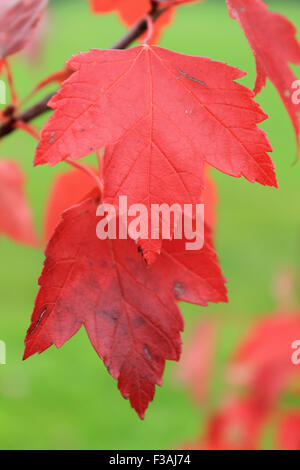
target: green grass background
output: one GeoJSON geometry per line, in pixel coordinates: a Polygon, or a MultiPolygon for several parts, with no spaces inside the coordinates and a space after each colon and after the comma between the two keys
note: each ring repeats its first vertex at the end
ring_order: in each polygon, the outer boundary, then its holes
{"type": "MultiPolygon", "coordinates": [[[[262,126],[268,133],[274,149],[273,159],[276,165],[280,190],[275,190],[213,172],[219,188],[219,216],[216,242],[223,270],[228,279],[229,305],[212,305],[206,308],[181,305],[186,322],[185,342],[193,326],[202,318],[210,315],[218,318],[222,325],[212,389],[208,403],[196,410],[184,388],[177,383],[174,377],[176,365],[168,362],[163,387],[157,389],[154,402],[150,406],[144,422],[140,421],[127,402],[122,399],[113,380],[91,347],[86,333],[82,330],[60,350],[53,348],[22,363],[23,342],[37,291],[37,281],[43,262],[43,252],[23,247],[3,238],[0,242],[0,339],[7,343],[7,366],[0,365],[0,449],[159,449],[170,448],[195,438],[202,426],[206,409],[218,405],[225,387],[223,376],[226,361],[250,324],[261,315],[276,310],[276,303],[271,284],[276,273],[283,265],[298,270],[300,262],[300,165],[292,166],[297,151],[291,124],[283,106],[273,86],[268,81],[267,88],[256,98],[270,117],[262,126]]],[[[36,65],[29,64],[22,55],[12,60],[18,92],[23,97],[35,83],[60,67],[69,56],[93,47],[104,48],[111,46],[125,31],[115,15],[99,16],[90,15],[86,0],[52,1],[48,36],[42,53],[41,62],[36,65]]],[[[238,67],[248,72],[242,83],[253,88],[255,76],[255,65],[251,51],[237,23],[230,19],[223,0],[208,1],[204,3],[180,8],[173,24],[163,35],[161,45],[183,53],[207,56],[238,67]]],[[[45,202],[50,185],[56,173],[67,167],[64,163],[56,167],[31,167],[36,143],[27,135],[19,131],[1,143],[0,157],[17,159],[26,171],[28,196],[33,207],[37,229],[41,232],[45,202]]],[[[300,28],[300,6],[298,1],[269,1],[272,8],[286,15],[300,28]]],[[[300,68],[295,68],[296,73],[300,79],[300,68]]]]}

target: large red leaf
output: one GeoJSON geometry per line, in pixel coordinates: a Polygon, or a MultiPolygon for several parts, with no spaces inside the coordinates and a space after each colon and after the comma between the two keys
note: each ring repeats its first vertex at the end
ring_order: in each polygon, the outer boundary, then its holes
{"type": "Polygon", "coordinates": [[[293,93],[292,84],[295,82],[296,78],[288,63],[300,64],[300,45],[296,38],[296,29],[292,23],[285,17],[277,13],[269,11],[265,2],[261,0],[227,0],[228,9],[232,18],[237,20],[241,26],[250,44],[255,56],[257,68],[257,77],[255,87],[255,93],[259,93],[264,85],[268,77],[277,89],[292,121],[298,143],[299,145],[299,122],[300,104],[293,103],[291,94],[293,93]]]}
{"type": "Polygon", "coordinates": [[[184,240],[165,242],[161,256],[152,268],[146,268],[132,240],[110,240],[100,241],[96,236],[96,226],[99,221],[95,214],[97,205],[94,199],[90,198],[84,202],[68,210],[63,218],[47,248],[45,266],[39,281],[41,287],[37,297],[30,327],[27,334],[24,358],[43,351],[53,344],[60,347],[84,325],[93,346],[113,377],[118,380],[118,386],[123,396],[129,399],[133,407],[142,418],[149,403],[153,398],[156,384],[162,385],[162,376],[166,359],[179,360],[181,348],[180,332],[183,328],[183,321],[175,299],[206,305],[208,301],[217,302],[226,300],[226,291],[215,253],[207,231],[205,247],[198,252],[184,251],[184,240]]]}
{"type": "MultiPolygon", "coordinates": [[[[113,11],[117,11],[121,19],[126,25],[131,26],[144,17],[151,9],[151,4],[150,0],[90,0],[93,13],[108,13],[113,11]]],[[[174,15],[174,10],[170,8],[170,10],[161,15],[161,17],[154,23],[153,35],[151,39],[152,42],[158,41],[161,34],[162,30],[172,22],[174,15]]]]}
{"type": "Polygon", "coordinates": [[[209,59],[182,55],[157,47],[141,46],[125,51],[111,50],[103,51],[97,50],[76,56],[69,61],[69,66],[76,71],[63,85],[61,90],[49,103],[56,111],[42,130],[42,137],[36,153],[35,165],[47,163],[53,165],[68,157],[79,158],[105,146],[104,183],[104,201],[118,205],[119,196],[127,195],[129,205],[140,203],[146,204],[149,215],[152,204],[184,204],[201,202],[201,191],[203,187],[203,168],[205,162],[232,176],[245,176],[249,181],[276,186],[276,180],[273,163],[267,153],[271,148],[265,133],[255,125],[267,117],[254,101],[252,92],[234,81],[244,74],[239,70],[209,59]]]}
{"type": "Polygon", "coordinates": [[[17,52],[24,47],[31,37],[32,31],[36,26],[44,10],[47,6],[48,0],[1,0],[0,5],[0,57],[6,57],[17,52]]]}
{"type": "Polygon", "coordinates": [[[31,212],[27,202],[24,190],[24,177],[16,162],[1,160],[0,163],[0,235],[5,235],[19,242],[31,245],[35,245],[37,242],[32,222],[31,212]]]}
{"type": "MultiPolygon", "coordinates": [[[[124,51],[114,50],[96,50],[73,57],[68,63],[75,72],[63,85],[60,91],[49,103],[55,112],[42,131],[42,138],[35,157],[35,165],[46,163],[53,165],[68,157],[77,158],[90,154],[96,149],[107,146],[107,158],[111,159],[110,168],[106,169],[106,193],[108,198],[113,198],[128,185],[133,192],[131,180],[146,188],[156,189],[158,178],[164,177],[163,196],[164,203],[172,200],[188,202],[199,198],[199,182],[203,184],[203,161],[230,175],[238,177],[242,175],[252,182],[257,181],[265,185],[276,185],[273,163],[266,153],[272,149],[264,132],[255,125],[267,118],[254,100],[252,91],[234,81],[244,75],[242,71],[222,63],[203,58],[182,55],[158,47],[141,46],[124,51]],[[145,164],[150,171],[145,174],[145,164]],[[118,174],[114,171],[118,162],[118,174]]],[[[141,196],[134,198],[137,203],[141,196]]]]}

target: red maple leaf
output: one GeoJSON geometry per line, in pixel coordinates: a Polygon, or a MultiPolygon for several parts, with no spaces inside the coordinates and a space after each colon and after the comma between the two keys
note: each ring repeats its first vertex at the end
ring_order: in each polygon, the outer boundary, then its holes
{"type": "Polygon", "coordinates": [[[114,180],[106,182],[107,198],[116,197],[111,192],[119,187],[120,174],[123,187],[133,172],[140,182],[145,179],[142,165],[145,160],[149,164],[150,153],[156,164],[150,167],[153,185],[162,173],[166,178],[163,185],[168,193],[164,200],[170,199],[179,202],[180,196],[187,202],[199,199],[199,182],[203,184],[203,167],[204,161],[230,175],[238,177],[243,175],[251,182],[257,181],[265,185],[276,185],[273,163],[267,154],[271,149],[265,133],[255,125],[267,117],[254,101],[251,90],[233,81],[245,75],[241,71],[222,63],[203,58],[181,55],[156,46],[140,46],[125,51],[113,50],[96,50],[73,57],[68,63],[75,72],[63,85],[60,91],[48,104],[56,111],[42,130],[42,137],[36,153],[35,165],[47,163],[53,165],[68,157],[79,158],[107,145],[107,158],[112,159],[111,168],[105,169],[108,178],[114,167],[117,149],[123,152],[130,150],[131,159],[118,159],[118,174],[113,175],[114,180]],[[128,165],[136,164],[128,176],[128,165]],[[174,184],[177,194],[174,198],[174,184]]]}
{"type": "Polygon", "coordinates": [[[37,25],[42,13],[47,6],[48,0],[1,0],[0,7],[0,57],[4,58],[21,50],[26,44],[30,40],[32,31],[37,25]]]}
{"type": "Polygon", "coordinates": [[[255,87],[255,93],[259,93],[265,85],[267,76],[277,89],[292,121],[298,144],[299,146],[299,122],[300,104],[293,103],[292,98],[293,89],[292,84],[296,81],[296,77],[288,63],[300,64],[300,45],[296,38],[296,28],[288,19],[277,13],[269,11],[267,6],[263,0],[227,0],[228,9],[232,18],[237,20],[241,26],[255,55],[257,70],[257,77],[255,87]]]}
{"type": "Polygon", "coordinates": [[[282,312],[262,320],[255,326],[238,350],[234,357],[230,375],[234,381],[240,383],[249,387],[253,396],[267,408],[273,405],[293,378],[299,376],[299,371],[292,361],[292,343],[300,338],[300,317],[298,312],[294,313],[282,312]]]}
{"type": "Polygon", "coordinates": [[[30,327],[26,337],[24,358],[43,351],[53,344],[60,347],[84,325],[93,346],[113,377],[118,380],[118,386],[123,396],[129,399],[133,407],[142,418],[148,405],[153,398],[156,384],[162,385],[162,376],[166,359],[178,361],[181,349],[180,333],[183,329],[183,320],[175,300],[180,300],[205,305],[209,302],[226,301],[226,290],[215,252],[210,241],[209,229],[206,234],[206,242],[202,250],[194,252],[184,250],[184,239],[164,243],[162,253],[153,267],[147,269],[132,240],[99,240],[96,236],[96,226],[99,220],[96,216],[97,203],[94,198],[89,199],[65,212],[63,218],[47,248],[45,266],[39,281],[41,287],[37,297],[30,327]]]}
{"type": "MultiPolygon", "coordinates": [[[[151,4],[150,0],[138,0],[140,1],[132,0],[91,0],[90,2],[92,11],[95,13],[109,13],[113,11],[117,11],[121,19],[126,25],[131,26],[144,17],[151,9],[151,4]]],[[[153,42],[157,42],[163,29],[171,23],[174,17],[174,10],[170,8],[167,12],[163,13],[153,25],[153,34],[151,40],[153,42]]]]}
{"type": "Polygon", "coordinates": [[[112,50],[96,50],[73,57],[68,64],[75,71],[49,104],[56,111],[44,127],[35,158],[35,165],[46,163],[53,165],[67,158],[79,158],[105,146],[104,169],[104,202],[117,204],[119,196],[127,195],[129,205],[140,203],[146,204],[149,215],[151,204],[183,204],[200,202],[204,184],[203,169],[205,162],[230,175],[238,177],[243,175],[251,182],[257,181],[265,185],[277,185],[272,161],[267,153],[271,148],[265,133],[255,125],[267,117],[254,101],[252,92],[234,81],[245,73],[222,63],[203,58],[182,55],[158,47],[140,46],[126,51],[112,50]]]}
{"type": "Polygon", "coordinates": [[[28,205],[24,191],[24,177],[17,163],[11,161],[1,160],[0,163],[0,235],[5,235],[21,243],[32,245],[36,245],[37,241],[32,222],[32,218],[30,209],[28,205]]]}

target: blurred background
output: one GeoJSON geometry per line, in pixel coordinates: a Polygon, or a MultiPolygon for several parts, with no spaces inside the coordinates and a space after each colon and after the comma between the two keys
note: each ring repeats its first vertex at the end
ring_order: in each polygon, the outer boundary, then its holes
{"type": "MultiPolygon", "coordinates": [[[[228,361],[253,324],[262,317],[273,314],[278,308],[278,285],[274,281],[282,269],[288,270],[295,282],[290,308],[300,311],[300,292],[297,285],[300,269],[300,165],[291,166],[296,156],[296,144],[290,120],[274,87],[268,80],[266,88],[255,98],[270,117],[262,126],[267,132],[274,149],[273,158],[276,165],[279,190],[260,186],[213,171],[211,175],[218,187],[218,217],[216,233],[216,244],[223,271],[228,281],[229,303],[202,307],[182,304],[181,308],[185,318],[186,330],[183,336],[184,347],[188,347],[191,334],[201,319],[212,318],[220,324],[209,394],[201,404],[196,406],[186,388],[178,379],[177,364],[167,363],[163,388],[157,387],[154,403],[150,404],[145,421],[140,421],[127,402],[122,399],[115,383],[94,351],[83,329],[60,350],[53,348],[22,363],[23,343],[37,291],[37,282],[44,258],[43,251],[21,246],[5,238],[0,240],[0,337],[7,345],[7,365],[0,365],[0,449],[158,449],[175,448],[194,441],[204,427],[207,411],[219,407],[227,388],[226,369],[228,361]]],[[[71,55],[94,48],[108,48],[124,33],[125,28],[114,13],[102,16],[91,14],[86,0],[52,0],[38,50],[34,54],[28,49],[11,60],[17,90],[22,98],[41,79],[59,69],[71,55]]],[[[208,1],[179,8],[174,22],[162,35],[161,45],[179,52],[209,57],[238,67],[249,73],[240,82],[253,89],[255,77],[255,65],[252,53],[238,23],[230,19],[224,1],[208,1]]],[[[34,213],[37,230],[42,234],[44,210],[50,186],[56,174],[67,169],[67,165],[32,167],[36,141],[24,133],[19,131],[1,142],[0,156],[17,160],[27,174],[27,190],[34,213]]],[[[287,16],[300,30],[300,6],[297,0],[269,0],[270,8],[287,16]]],[[[272,438],[266,437],[263,444],[265,448],[272,448],[272,438]]],[[[293,406],[300,410],[300,400],[293,399],[293,406]]],[[[40,127],[47,117],[35,121],[40,127]]],[[[300,67],[294,69],[300,79],[300,67]]],[[[35,99],[45,96],[44,90],[35,99]]]]}

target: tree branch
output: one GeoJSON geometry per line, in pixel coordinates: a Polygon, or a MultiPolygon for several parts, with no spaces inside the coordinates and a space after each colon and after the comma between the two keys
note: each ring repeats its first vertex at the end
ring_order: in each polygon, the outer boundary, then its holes
{"type": "MultiPolygon", "coordinates": [[[[18,129],[14,126],[17,121],[21,121],[27,123],[51,110],[47,105],[49,101],[57,92],[53,92],[31,107],[26,110],[21,112],[18,114],[12,113],[11,117],[5,122],[0,125],[0,139],[12,133],[18,129]]],[[[110,49],[125,49],[136,40],[145,32],[147,31],[147,21],[143,18],[135,25],[116,43],[110,49]]],[[[154,22],[165,12],[170,8],[168,6],[162,9],[158,9],[158,4],[153,1],[152,8],[148,14],[154,22]]]]}
{"type": "MultiPolygon", "coordinates": [[[[125,49],[133,42],[140,37],[143,33],[147,31],[147,22],[144,18],[141,20],[126,33],[124,37],[119,40],[111,49],[125,49]]],[[[148,14],[152,19],[153,23],[165,12],[170,8],[166,7],[158,10],[156,5],[151,10],[148,14]]]]}

